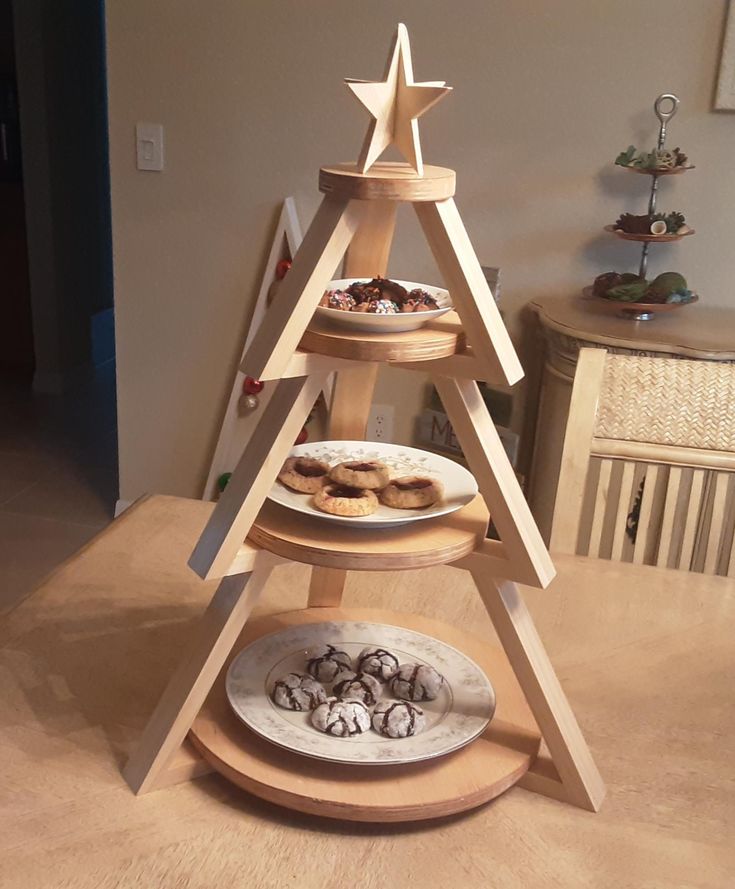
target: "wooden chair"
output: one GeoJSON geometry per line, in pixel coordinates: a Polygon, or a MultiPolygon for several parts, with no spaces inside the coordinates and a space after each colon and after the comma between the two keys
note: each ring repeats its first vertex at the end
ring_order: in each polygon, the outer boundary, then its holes
{"type": "Polygon", "coordinates": [[[735,577],[735,364],[610,354],[601,349],[582,349],[577,367],[565,439],[551,537],[551,550],[735,577]]]}

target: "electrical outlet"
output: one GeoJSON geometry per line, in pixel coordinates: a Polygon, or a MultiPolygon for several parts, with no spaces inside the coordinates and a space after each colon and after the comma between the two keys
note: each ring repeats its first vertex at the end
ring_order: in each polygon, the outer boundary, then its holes
{"type": "Polygon", "coordinates": [[[372,405],[368,420],[366,432],[366,439],[373,441],[392,442],[393,434],[394,410],[394,406],[390,405],[376,405],[372,405]]]}

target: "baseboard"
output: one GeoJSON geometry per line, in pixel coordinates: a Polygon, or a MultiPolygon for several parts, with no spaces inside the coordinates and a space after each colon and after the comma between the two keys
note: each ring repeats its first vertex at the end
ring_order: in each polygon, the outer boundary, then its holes
{"type": "Polygon", "coordinates": [[[133,501],[118,499],[115,504],[114,517],[115,519],[126,510],[130,506],[131,506],[133,501]]]}

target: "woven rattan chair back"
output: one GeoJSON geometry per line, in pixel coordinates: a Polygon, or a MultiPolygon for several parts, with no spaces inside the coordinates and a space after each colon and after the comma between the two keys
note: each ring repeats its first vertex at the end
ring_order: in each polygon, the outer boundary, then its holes
{"type": "Polygon", "coordinates": [[[551,538],[551,550],[735,577],[735,364],[610,354],[601,349],[581,349],[577,367],[564,446],[551,538]]]}

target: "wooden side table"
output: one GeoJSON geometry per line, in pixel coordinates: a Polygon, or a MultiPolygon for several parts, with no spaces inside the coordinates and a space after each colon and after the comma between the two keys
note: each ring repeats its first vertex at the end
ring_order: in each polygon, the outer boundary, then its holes
{"type": "Polygon", "coordinates": [[[549,541],[565,430],[579,349],[585,347],[598,347],[616,353],[735,362],[735,310],[704,305],[697,305],[643,322],[635,322],[612,315],[607,307],[579,297],[548,297],[532,301],[528,306],[537,316],[545,346],[545,358],[539,394],[528,493],[531,508],[545,541],[549,541]]]}

